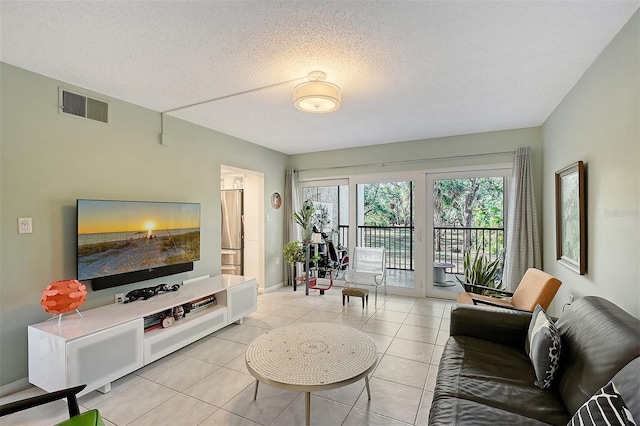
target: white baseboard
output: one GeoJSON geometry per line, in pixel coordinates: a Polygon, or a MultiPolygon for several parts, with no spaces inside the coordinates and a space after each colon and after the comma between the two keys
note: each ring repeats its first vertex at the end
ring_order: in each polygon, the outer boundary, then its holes
{"type": "Polygon", "coordinates": [[[23,378],[11,383],[5,384],[7,385],[0,386],[0,398],[17,392],[32,386],[29,382],[28,377],[23,378]]]}
{"type": "Polygon", "coordinates": [[[261,294],[270,292],[275,291],[282,287],[284,287],[284,283],[282,282],[281,282],[277,284],[263,289],[264,288],[259,288],[258,291],[261,294]]]}

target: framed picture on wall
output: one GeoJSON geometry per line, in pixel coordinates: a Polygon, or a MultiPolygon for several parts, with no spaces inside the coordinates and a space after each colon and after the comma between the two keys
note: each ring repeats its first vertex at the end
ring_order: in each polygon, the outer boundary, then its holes
{"type": "Polygon", "coordinates": [[[587,266],[586,221],[586,188],[584,163],[579,161],[560,170],[555,173],[556,234],[556,257],[558,262],[581,275],[586,274],[587,266]]]}

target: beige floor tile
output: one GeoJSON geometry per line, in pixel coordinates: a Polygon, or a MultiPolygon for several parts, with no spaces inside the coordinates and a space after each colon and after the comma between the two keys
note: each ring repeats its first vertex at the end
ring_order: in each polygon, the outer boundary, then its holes
{"type": "Polygon", "coordinates": [[[231,361],[228,363],[224,365],[224,367],[229,369],[243,373],[249,375],[251,375],[247,369],[246,366],[246,361],[245,354],[243,351],[243,353],[239,355],[231,361]]]}
{"type": "MultiPolygon", "coordinates": [[[[177,351],[162,358],[136,371],[135,374],[142,377],[146,378],[150,378],[158,374],[163,372],[167,369],[176,364],[188,358],[181,351],[177,351]]],[[[113,392],[113,385],[112,390],[113,392]]]]}
{"type": "Polygon", "coordinates": [[[192,357],[203,361],[222,366],[235,359],[239,355],[245,353],[248,345],[216,337],[212,337],[205,344],[200,347],[200,350],[191,354],[192,357]]]}
{"type": "Polygon", "coordinates": [[[385,321],[371,319],[361,327],[362,331],[394,337],[402,324],[385,321]]]}
{"type": "Polygon", "coordinates": [[[429,391],[424,391],[422,397],[422,398],[415,423],[416,426],[428,426],[428,421],[429,413],[433,397],[433,392],[429,391]]]}
{"type": "Polygon", "coordinates": [[[434,345],[432,344],[403,339],[396,337],[392,342],[386,352],[385,354],[421,362],[427,364],[431,361],[434,349],[434,345]]]}
{"type": "Polygon", "coordinates": [[[379,308],[381,310],[395,311],[398,312],[408,313],[412,310],[413,304],[407,303],[403,303],[388,301],[384,302],[379,308]]]}
{"type": "Polygon", "coordinates": [[[243,418],[227,411],[220,409],[213,414],[200,424],[200,426],[262,426],[259,424],[243,418]]]}
{"type": "Polygon", "coordinates": [[[433,392],[435,387],[438,372],[439,366],[437,365],[430,365],[428,374],[425,386],[425,390],[433,392]]]}
{"type": "MultiPolygon", "coordinates": [[[[319,426],[334,425],[341,425],[347,416],[352,407],[350,406],[317,396],[312,393],[310,403],[310,424],[319,426]]],[[[272,424],[272,426],[280,426],[305,425],[305,398],[302,392],[284,411],[272,424]]]]}
{"type": "Polygon", "coordinates": [[[389,346],[393,340],[393,337],[369,332],[365,332],[375,341],[377,348],[378,353],[385,353],[389,346]]]}
{"type": "Polygon", "coordinates": [[[435,345],[434,348],[433,354],[431,359],[430,364],[437,365],[439,365],[440,360],[442,356],[444,350],[444,346],[435,345]]]}
{"type": "Polygon", "coordinates": [[[417,388],[396,383],[374,377],[370,382],[371,394],[371,400],[367,400],[366,392],[362,394],[356,403],[355,407],[408,423],[413,424],[417,414],[423,391],[417,388]]]}
{"type": "Polygon", "coordinates": [[[220,368],[219,366],[212,364],[208,362],[193,358],[188,358],[178,363],[149,379],[149,380],[177,391],[182,391],[189,387],[220,368]]]}
{"type": "Polygon", "coordinates": [[[291,403],[298,396],[299,392],[288,391],[268,385],[260,382],[257,397],[254,401],[255,385],[253,384],[247,387],[222,407],[225,410],[252,421],[263,424],[270,425],[291,403]]]}
{"type": "Polygon", "coordinates": [[[437,307],[426,305],[420,305],[416,304],[410,311],[411,314],[427,316],[442,318],[444,312],[444,308],[437,307]]]}
{"type": "Polygon", "coordinates": [[[368,411],[356,408],[353,408],[341,426],[361,426],[365,425],[370,426],[403,426],[412,425],[412,423],[406,423],[368,411]]]}
{"type": "Polygon", "coordinates": [[[391,322],[398,323],[402,324],[406,318],[408,314],[406,313],[388,310],[379,309],[371,318],[375,320],[378,320],[391,322]]]}
{"type": "Polygon", "coordinates": [[[436,329],[417,326],[405,324],[403,324],[398,331],[396,335],[397,338],[407,339],[430,344],[435,344],[438,334],[438,330],[436,329]]]}
{"type": "Polygon", "coordinates": [[[183,394],[178,394],[157,406],[156,408],[129,424],[132,426],[171,426],[177,425],[184,426],[194,426],[198,425],[216,411],[219,409],[214,406],[183,394]]]}
{"type": "Polygon", "coordinates": [[[417,388],[423,391],[429,371],[429,364],[419,362],[385,354],[381,360],[373,373],[373,377],[417,388]]]}
{"type": "Polygon", "coordinates": [[[441,318],[426,316],[419,315],[415,314],[408,314],[403,324],[435,329],[438,330],[440,327],[442,320],[441,318]]]}
{"type": "Polygon", "coordinates": [[[98,404],[137,384],[141,383],[144,379],[136,374],[138,371],[123,377],[111,383],[111,391],[107,393],[103,393],[98,391],[93,391],[79,398],[78,397],[78,402],[85,407],[89,408],[93,408],[98,404]]]}
{"type": "Polygon", "coordinates": [[[224,339],[233,341],[245,344],[249,344],[258,337],[265,333],[265,329],[261,328],[242,324],[244,325],[234,325],[226,327],[224,332],[220,333],[217,337],[224,339]]]}
{"type": "Polygon", "coordinates": [[[195,384],[183,391],[183,393],[214,405],[220,407],[227,403],[248,386],[255,383],[255,379],[248,375],[222,367],[195,384]]]}
{"type": "Polygon", "coordinates": [[[292,306],[283,306],[283,308],[273,313],[273,314],[281,317],[285,317],[293,319],[297,319],[304,315],[308,313],[312,309],[292,306]]]}
{"type": "Polygon", "coordinates": [[[143,379],[141,382],[98,404],[94,407],[101,413],[101,416],[117,425],[126,425],[159,406],[159,405],[177,394],[177,392],[156,383],[143,379]]]}
{"type": "Polygon", "coordinates": [[[281,327],[293,323],[294,319],[273,314],[264,317],[260,319],[250,319],[246,320],[244,324],[265,329],[268,330],[281,327]]]}

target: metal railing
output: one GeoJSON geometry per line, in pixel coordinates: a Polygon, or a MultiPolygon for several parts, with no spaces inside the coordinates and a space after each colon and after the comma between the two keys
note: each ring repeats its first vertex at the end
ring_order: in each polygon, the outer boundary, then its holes
{"type": "Polygon", "coordinates": [[[491,262],[502,255],[504,248],[504,228],[470,228],[448,227],[434,227],[433,242],[434,262],[441,263],[449,263],[455,265],[451,270],[452,273],[464,273],[464,254],[466,250],[470,249],[474,255],[477,251],[487,257],[491,262]]]}
{"type": "MultiPolygon", "coordinates": [[[[504,228],[470,228],[448,227],[434,227],[433,244],[434,262],[441,263],[449,263],[455,266],[449,270],[453,273],[464,273],[464,268],[463,264],[465,251],[470,248],[475,255],[476,249],[491,261],[501,256],[504,249],[504,228]]],[[[357,245],[369,247],[384,247],[387,253],[386,260],[388,269],[409,270],[414,270],[414,262],[415,242],[414,228],[409,226],[393,226],[389,227],[373,226],[358,226],[357,245]]],[[[338,244],[351,249],[348,243],[348,236],[349,226],[340,225],[338,235],[338,244]]]]}

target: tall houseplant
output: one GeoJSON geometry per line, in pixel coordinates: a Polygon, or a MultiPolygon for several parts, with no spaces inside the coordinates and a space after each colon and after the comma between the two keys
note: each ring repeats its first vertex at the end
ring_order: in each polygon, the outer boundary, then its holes
{"type": "Polygon", "coordinates": [[[501,290],[501,284],[497,283],[497,279],[500,263],[500,258],[490,262],[485,255],[476,250],[473,259],[469,248],[464,255],[464,280],[461,280],[457,275],[456,278],[464,287],[466,291],[478,294],[489,294],[492,292],[485,288],[477,288],[479,286],[501,290]]]}
{"type": "Polygon", "coordinates": [[[314,221],[314,217],[315,209],[311,201],[305,201],[299,212],[293,211],[292,216],[294,223],[295,223],[302,227],[302,236],[303,242],[310,242],[313,231],[314,221]]]}

